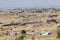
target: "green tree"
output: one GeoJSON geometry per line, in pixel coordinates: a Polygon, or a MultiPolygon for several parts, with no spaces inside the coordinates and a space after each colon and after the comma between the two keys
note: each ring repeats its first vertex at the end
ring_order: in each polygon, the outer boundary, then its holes
{"type": "Polygon", "coordinates": [[[32,40],[35,40],[34,36],[32,36],[32,40]]]}
{"type": "Polygon", "coordinates": [[[25,37],[26,39],[26,32],[27,31],[23,30],[21,32],[22,35],[17,39],[20,40],[24,40],[25,37]]]}
{"type": "Polygon", "coordinates": [[[57,29],[57,38],[60,38],[60,29],[57,29]]]}
{"type": "Polygon", "coordinates": [[[27,31],[23,30],[22,29],[21,34],[25,35],[27,33],[25,32],[27,31]]]}
{"type": "Polygon", "coordinates": [[[32,34],[32,40],[35,40],[34,36],[36,35],[34,34],[32,34]]]}

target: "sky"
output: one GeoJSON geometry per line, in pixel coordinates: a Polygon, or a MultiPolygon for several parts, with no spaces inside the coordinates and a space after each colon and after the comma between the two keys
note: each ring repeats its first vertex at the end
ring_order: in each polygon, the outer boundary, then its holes
{"type": "Polygon", "coordinates": [[[0,0],[0,8],[52,8],[57,7],[55,8],[60,8],[60,0],[0,0]]]}

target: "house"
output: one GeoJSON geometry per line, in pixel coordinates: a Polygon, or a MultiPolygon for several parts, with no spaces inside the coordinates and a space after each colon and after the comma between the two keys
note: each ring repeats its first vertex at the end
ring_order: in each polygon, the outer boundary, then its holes
{"type": "Polygon", "coordinates": [[[17,32],[11,32],[8,34],[12,36],[13,35],[17,35],[17,32]]]}
{"type": "Polygon", "coordinates": [[[50,32],[42,31],[41,30],[40,35],[44,36],[45,35],[50,35],[52,33],[50,32]]]}
{"type": "Polygon", "coordinates": [[[49,17],[58,17],[58,15],[49,15],[49,17]]]}
{"type": "Polygon", "coordinates": [[[50,19],[52,20],[47,20],[47,23],[52,23],[50,22],[59,23],[54,19],[50,19]]]}

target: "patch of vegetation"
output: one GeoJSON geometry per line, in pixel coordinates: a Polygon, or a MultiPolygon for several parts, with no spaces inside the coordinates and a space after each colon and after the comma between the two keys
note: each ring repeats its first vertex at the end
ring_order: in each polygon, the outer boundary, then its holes
{"type": "Polygon", "coordinates": [[[20,40],[24,40],[24,38],[26,38],[25,34],[26,36],[26,32],[27,31],[23,30],[21,32],[22,35],[17,39],[20,40]]]}
{"type": "Polygon", "coordinates": [[[27,37],[23,35],[19,37],[18,40],[25,40],[23,39],[27,37]]]}
{"type": "Polygon", "coordinates": [[[57,38],[60,38],[60,29],[57,29],[57,38]]]}
{"type": "Polygon", "coordinates": [[[25,35],[23,34],[26,34],[26,32],[27,31],[23,30],[22,29],[21,34],[25,35]]]}

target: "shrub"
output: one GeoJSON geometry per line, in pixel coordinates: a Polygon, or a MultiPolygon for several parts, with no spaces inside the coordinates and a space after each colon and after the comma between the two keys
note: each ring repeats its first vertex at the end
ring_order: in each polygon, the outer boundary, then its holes
{"type": "Polygon", "coordinates": [[[60,38],[60,29],[58,29],[57,32],[57,38],[60,38]]]}
{"type": "Polygon", "coordinates": [[[23,30],[22,29],[21,34],[26,34],[26,32],[27,31],[23,30]]]}

